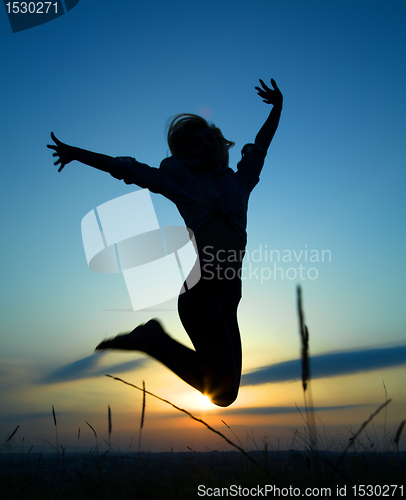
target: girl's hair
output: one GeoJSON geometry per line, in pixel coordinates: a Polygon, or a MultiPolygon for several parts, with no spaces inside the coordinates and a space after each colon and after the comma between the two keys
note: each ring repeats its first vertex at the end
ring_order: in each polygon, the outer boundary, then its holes
{"type": "Polygon", "coordinates": [[[167,139],[170,150],[173,156],[177,156],[183,158],[187,155],[188,144],[190,136],[196,130],[203,128],[208,128],[213,131],[219,142],[223,153],[221,166],[224,168],[228,166],[229,158],[228,150],[234,146],[234,142],[226,140],[219,129],[213,124],[208,122],[203,118],[197,115],[191,114],[179,114],[172,118],[169,125],[167,139]]]}

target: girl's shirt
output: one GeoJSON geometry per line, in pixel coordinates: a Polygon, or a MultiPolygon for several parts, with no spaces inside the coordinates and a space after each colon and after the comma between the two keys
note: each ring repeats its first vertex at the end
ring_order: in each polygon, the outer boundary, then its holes
{"type": "Polygon", "coordinates": [[[237,231],[246,246],[247,238],[246,232],[248,201],[250,193],[259,181],[259,175],[262,169],[267,151],[253,144],[246,144],[242,151],[242,158],[237,167],[237,172],[228,167],[224,168],[219,166],[211,172],[207,171],[199,161],[193,160],[187,160],[174,156],[164,159],[158,169],[139,162],[130,157],[118,157],[113,159],[110,165],[110,172],[113,177],[122,180],[127,184],[135,184],[154,193],[159,193],[175,203],[187,227],[191,229],[196,236],[214,215],[220,216],[237,231]]]}

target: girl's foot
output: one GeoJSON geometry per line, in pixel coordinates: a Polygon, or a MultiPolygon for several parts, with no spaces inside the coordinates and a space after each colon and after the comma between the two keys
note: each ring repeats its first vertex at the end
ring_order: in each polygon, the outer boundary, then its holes
{"type": "Polygon", "coordinates": [[[98,350],[111,349],[144,351],[142,352],[150,353],[153,346],[162,341],[168,337],[161,325],[157,320],[152,319],[146,323],[135,328],[132,332],[120,334],[113,338],[102,341],[94,350],[98,350]]]}

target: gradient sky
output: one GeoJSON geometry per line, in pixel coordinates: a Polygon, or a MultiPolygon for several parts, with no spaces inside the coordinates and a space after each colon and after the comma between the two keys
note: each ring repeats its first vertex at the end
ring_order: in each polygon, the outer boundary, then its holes
{"type": "MultiPolygon", "coordinates": [[[[325,446],[332,449],[339,438],[346,439],[387,397],[394,398],[387,410],[385,433],[393,432],[406,415],[405,255],[406,73],[406,5],[404,1],[207,0],[203,2],[151,0],[144,2],[81,0],[71,11],[48,24],[13,34],[4,9],[0,9],[1,65],[1,263],[0,442],[19,424],[20,428],[13,441],[20,448],[23,437],[38,450],[55,439],[51,407],[55,407],[61,444],[76,446],[78,427],[82,429],[80,445],[92,447],[93,435],[86,420],[107,440],[107,408],[110,404],[113,417],[112,445],[125,451],[137,443],[142,393],[103,376],[107,372],[146,389],[202,417],[219,430],[227,432],[223,419],[249,448],[267,439],[274,448],[296,446],[291,428],[304,428],[295,405],[303,406],[299,362],[300,350],[296,304],[296,286],[301,283],[313,365],[312,396],[317,413],[331,436],[325,446]],[[196,392],[161,365],[139,354],[93,353],[94,347],[103,339],[157,316],[169,333],[182,342],[191,345],[178,319],[175,300],[133,313],[122,275],[93,273],[87,266],[80,230],[81,218],[99,205],[136,189],[75,161],[58,174],[48,144],[52,130],[63,142],[114,156],[132,156],[155,167],[169,154],[164,131],[168,118],[180,112],[198,113],[215,123],[236,146],[230,151],[230,166],[234,169],[244,143],[252,142],[271,109],[255,93],[259,78],[267,82],[274,77],[284,95],[284,107],[279,129],[270,148],[260,182],[251,195],[248,218],[247,270],[239,316],[243,345],[243,379],[239,398],[229,409],[205,408],[196,392]]],[[[163,403],[148,397],[142,449],[154,451],[224,449],[226,445],[204,428],[163,403]]],[[[159,195],[151,195],[160,225],[183,224],[175,206],[159,195]]],[[[382,413],[371,430],[384,448],[382,413]]]]}

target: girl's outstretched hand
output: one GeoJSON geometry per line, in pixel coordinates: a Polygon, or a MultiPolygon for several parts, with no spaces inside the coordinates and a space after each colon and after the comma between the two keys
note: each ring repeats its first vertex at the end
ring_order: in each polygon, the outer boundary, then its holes
{"type": "Polygon", "coordinates": [[[274,89],[269,88],[260,78],[260,82],[263,88],[257,87],[254,88],[258,91],[258,95],[262,98],[264,102],[268,104],[272,104],[276,106],[282,107],[283,98],[282,94],[277,85],[274,79],[271,79],[271,83],[274,89]]]}
{"type": "Polygon", "coordinates": [[[59,159],[53,163],[55,165],[61,164],[57,172],[61,172],[65,165],[74,160],[74,158],[70,152],[70,146],[59,141],[51,131],[51,137],[53,141],[54,141],[56,145],[47,145],[48,148],[55,150],[54,157],[59,157],[59,159]]]}

